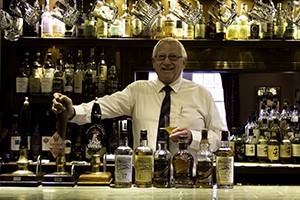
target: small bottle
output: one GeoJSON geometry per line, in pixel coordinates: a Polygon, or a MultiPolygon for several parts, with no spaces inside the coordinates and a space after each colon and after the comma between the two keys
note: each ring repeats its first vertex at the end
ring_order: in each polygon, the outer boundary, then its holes
{"type": "Polygon", "coordinates": [[[292,145],[290,140],[288,136],[288,134],[284,134],[280,144],[280,160],[282,164],[289,164],[291,162],[292,150],[292,145]]]}
{"type": "Polygon", "coordinates": [[[279,161],[279,147],[280,149],[279,143],[277,137],[277,132],[275,131],[271,131],[271,137],[269,141],[268,142],[268,162],[273,163],[278,163],[279,161]]]}
{"type": "Polygon", "coordinates": [[[249,133],[248,138],[245,144],[245,155],[247,159],[248,162],[254,162],[256,157],[256,143],[254,139],[254,136],[253,129],[249,129],[249,133]]]}
{"type": "Polygon", "coordinates": [[[154,154],[154,173],[153,186],[159,188],[167,188],[171,187],[170,179],[171,169],[171,162],[172,156],[170,152],[168,151],[167,146],[168,134],[164,128],[160,128],[159,130],[158,145],[158,149],[154,154]]]}
{"type": "Polygon", "coordinates": [[[187,149],[187,137],[181,135],[179,138],[179,150],[178,152],[174,154],[172,162],[173,164],[173,172],[174,184],[176,188],[190,188],[194,187],[193,177],[193,171],[194,159],[193,157],[187,149]]]}
{"type": "Polygon", "coordinates": [[[213,158],[213,154],[210,149],[210,145],[207,137],[208,133],[207,129],[202,129],[202,138],[200,144],[200,149],[197,153],[196,158],[197,158],[197,162],[196,167],[197,165],[196,180],[195,185],[200,188],[211,188],[213,185],[213,162],[214,162],[213,158]]]}
{"type": "Polygon", "coordinates": [[[135,150],[134,162],[135,172],[135,186],[137,187],[144,188],[151,187],[152,185],[152,181],[153,157],[153,153],[152,149],[148,146],[147,134],[147,130],[143,129],[142,129],[140,133],[140,144],[135,150]]]}
{"type": "Polygon", "coordinates": [[[115,65],[115,61],[113,59],[111,62],[111,66],[109,70],[109,74],[107,80],[107,82],[108,94],[112,94],[118,91],[119,81],[117,71],[117,69],[115,65]]]}
{"type": "Polygon", "coordinates": [[[132,165],[133,161],[133,150],[128,145],[128,133],[126,129],[122,129],[120,134],[121,138],[119,147],[115,150],[115,187],[118,188],[130,188],[132,185],[132,175],[133,169],[132,165]]]}
{"type": "Polygon", "coordinates": [[[300,135],[298,130],[296,133],[295,131],[295,137],[293,141],[292,142],[292,163],[295,164],[300,164],[300,135]]]}
{"type": "Polygon", "coordinates": [[[232,150],[231,150],[229,146],[228,135],[228,131],[222,131],[221,146],[217,151],[216,154],[216,181],[218,188],[224,188],[229,189],[233,188],[234,184],[234,154],[232,150]]]}
{"type": "Polygon", "coordinates": [[[14,113],[12,121],[12,125],[9,132],[10,138],[10,161],[17,161],[19,157],[19,150],[20,138],[20,134],[18,129],[18,125],[19,115],[14,113]]]}

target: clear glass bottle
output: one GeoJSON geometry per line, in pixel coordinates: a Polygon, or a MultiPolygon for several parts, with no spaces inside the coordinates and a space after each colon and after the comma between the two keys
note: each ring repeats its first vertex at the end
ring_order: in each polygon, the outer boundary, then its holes
{"type": "Polygon", "coordinates": [[[84,34],[85,26],[85,18],[86,18],[83,8],[84,5],[83,0],[81,0],[77,1],[77,3],[78,13],[75,25],[75,36],[79,38],[81,38],[85,36],[84,34]]]}
{"type": "MultiPolygon", "coordinates": [[[[141,20],[134,15],[132,17],[132,23],[131,21],[132,29],[132,36],[135,38],[142,38],[143,36],[143,24],[141,20]]],[[[137,4],[132,4],[132,9],[134,9],[136,5],[137,4]]]]}
{"type": "Polygon", "coordinates": [[[33,63],[32,72],[32,73],[29,79],[29,90],[30,94],[40,94],[41,90],[41,75],[40,70],[41,66],[40,61],[40,52],[37,52],[36,55],[36,57],[33,63]]]}
{"type": "Polygon", "coordinates": [[[77,94],[81,94],[83,93],[84,77],[85,63],[84,65],[82,50],[79,49],[77,55],[76,70],[74,74],[74,93],[77,94]]]}
{"type": "Polygon", "coordinates": [[[121,37],[132,37],[131,28],[131,16],[129,12],[128,11],[128,4],[127,0],[125,0],[125,2],[126,3],[122,4],[122,8],[123,14],[120,18],[121,20],[121,26],[122,28],[121,33],[121,37]]]}
{"type": "Polygon", "coordinates": [[[276,39],[283,39],[284,35],[284,33],[286,25],[286,21],[284,16],[284,12],[283,8],[282,3],[277,3],[276,21],[275,30],[275,35],[276,39]]]}
{"type": "Polygon", "coordinates": [[[152,186],[152,182],[153,158],[153,150],[148,146],[147,131],[148,130],[142,129],[140,132],[140,144],[135,150],[134,162],[135,174],[135,186],[138,187],[143,188],[150,187],[152,186]]]}
{"type": "Polygon", "coordinates": [[[107,65],[105,59],[105,54],[103,49],[102,52],[100,56],[100,60],[97,66],[98,76],[98,87],[97,91],[99,96],[104,96],[106,94],[107,84],[107,65]]]}
{"type": "Polygon", "coordinates": [[[65,65],[65,88],[64,86],[65,92],[68,96],[69,95],[73,94],[74,90],[74,62],[72,52],[69,52],[67,59],[67,61],[65,65]]]}
{"type": "Polygon", "coordinates": [[[248,6],[246,4],[242,3],[241,8],[241,12],[239,17],[238,32],[238,39],[242,39],[243,40],[248,39],[250,34],[249,35],[250,29],[248,13],[248,6]]]}
{"type": "Polygon", "coordinates": [[[154,173],[153,186],[159,188],[166,188],[171,187],[170,176],[171,178],[171,162],[172,156],[170,152],[168,151],[167,146],[168,134],[164,128],[160,128],[159,130],[158,143],[158,148],[154,153],[154,173]]]}
{"type": "Polygon", "coordinates": [[[179,151],[174,154],[173,157],[172,164],[173,162],[173,172],[174,184],[176,188],[190,188],[194,187],[193,176],[193,171],[194,159],[190,152],[187,149],[187,137],[182,135],[179,138],[179,151]]]}
{"type": "Polygon", "coordinates": [[[217,187],[219,188],[223,188],[230,189],[234,187],[234,154],[232,150],[231,150],[229,146],[228,135],[229,135],[228,131],[222,131],[221,146],[217,151],[216,154],[216,179],[217,187]]]}
{"type": "Polygon", "coordinates": [[[113,59],[111,62],[111,67],[110,67],[108,76],[107,81],[108,94],[112,94],[118,91],[119,83],[118,75],[117,73],[117,69],[115,65],[115,61],[113,59]]]}
{"type": "Polygon", "coordinates": [[[126,129],[122,129],[121,132],[120,136],[121,138],[119,147],[115,150],[115,187],[118,188],[130,188],[132,185],[133,164],[133,152],[132,148],[128,146],[128,133],[126,129]]]}
{"type": "Polygon", "coordinates": [[[45,6],[44,11],[41,17],[41,36],[42,38],[47,37],[52,37],[53,33],[53,18],[50,12],[49,1],[50,0],[45,0],[45,6]]]}
{"type": "Polygon", "coordinates": [[[153,27],[152,28],[152,33],[153,39],[160,39],[164,37],[165,22],[166,18],[163,13],[164,13],[164,7],[160,0],[159,3],[158,1],[160,8],[161,6],[161,9],[157,18],[157,20],[153,27]]]}
{"type": "Polygon", "coordinates": [[[196,187],[201,188],[211,188],[213,185],[213,162],[214,164],[213,154],[210,149],[210,145],[208,139],[208,133],[207,129],[202,129],[202,138],[200,144],[200,150],[198,151],[196,156],[197,160],[196,167],[197,167],[196,176],[196,181],[195,183],[196,187]]]}
{"type": "MultiPolygon", "coordinates": [[[[226,32],[226,39],[229,40],[237,40],[238,38],[238,25],[239,23],[237,15],[235,18],[234,16],[232,23],[227,27],[226,32]]],[[[231,4],[231,9],[234,10],[235,10],[235,8],[236,4],[231,4]]]]}
{"type": "Polygon", "coordinates": [[[41,90],[42,94],[48,95],[52,94],[53,90],[53,78],[55,69],[52,63],[52,52],[50,51],[48,51],[46,60],[44,64],[44,73],[41,82],[41,90]]]}
{"type": "Polygon", "coordinates": [[[245,155],[246,157],[248,162],[254,162],[256,158],[256,141],[254,140],[254,136],[253,129],[250,128],[249,130],[249,134],[245,144],[245,155]]]}
{"type": "Polygon", "coordinates": [[[101,18],[97,18],[96,27],[97,38],[107,38],[108,34],[108,26],[107,22],[103,21],[101,18]]]}
{"type": "Polygon", "coordinates": [[[175,24],[176,26],[175,21],[175,16],[170,12],[172,8],[171,1],[172,0],[168,0],[168,14],[166,15],[165,26],[164,24],[165,30],[165,37],[174,37],[175,35],[175,24]]]}

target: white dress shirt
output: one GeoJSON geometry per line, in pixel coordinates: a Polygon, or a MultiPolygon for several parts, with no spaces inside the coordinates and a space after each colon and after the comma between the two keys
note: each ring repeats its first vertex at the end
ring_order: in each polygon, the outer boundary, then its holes
{"type": "MultiPolygon", "coordinates": [[[[122,91],[99,98],[99,102],[102,110],[102,119],[113,118],[126,115],[132,117],[132,121],[134,145],[134,149],[139,146],[140,140],[140,130],[145,128],[148,132],[148,144],[155,152],[159,118],[161,106],[165,93],[162,89],[164,85],[161,81],[157,80],[152,81],[140,80],[130,84],[122,91]]],[[[179,79],[170,85],[173,90],[171,93],[171,107],[170,116],[176,116],[179,126],[188,126],[192,133],[192,141],[188,148],[191,154],[195,157],[197,151],[198,151],[201,138],[201,129],[206,127],[209,131],[208,136],[211,146],[211,150],[215,151],[219,148],[221,139],[221,130],[227,130],[227,127],[223,123],[211,94],[207,89],[193,82],[180,77],[179,79]]],[[[91,122],[91,112],[93,101],[81,104],[77,106],[74,105],[76,116],[69,122],[75,122],[80,125],[91,122]]],[[[170,141],[169,151],[174,155],[178,150],[178,144],[170,141]]]]}

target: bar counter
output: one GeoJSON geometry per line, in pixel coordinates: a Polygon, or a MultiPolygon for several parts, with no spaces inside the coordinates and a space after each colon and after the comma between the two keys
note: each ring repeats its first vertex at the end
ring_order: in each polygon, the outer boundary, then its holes
{"type": "Polygon", "coordinates": [[[293,200],[300,199],[300,186],[251,186],[247,185],[243,186],[239,186],[235,185],[233,189],[201,189],[195,188],[191,189],[171,188],[166,189],[160,188],[135,188],[135,187],[123,189],[118,189],[106,186],[102,187],[96,186],[93,187],[89,186],[61,187],[40,187],[33,188],[31,187],[0,187],[0,199],[29,200],[77,200],[109,200],[126,199],[130,200],[159,199],[185,199],[190,200],[197,199],[201,199],[219,200],[224,199],[228,200],[257,199],[266,200],[270,199],[275,200],[293,200]]]}

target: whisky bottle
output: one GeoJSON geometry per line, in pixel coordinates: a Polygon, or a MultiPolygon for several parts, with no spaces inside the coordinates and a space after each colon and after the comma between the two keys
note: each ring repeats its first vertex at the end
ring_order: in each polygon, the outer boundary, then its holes
{"type": "Polygon", "coordinates": [[[115,150],[115,187],[118,188],[130,188],[132,185],[132,181],[133,165],[132,167],[133,161],[133,152],[132,148],[128,146],[128,133],[126,129],[122,129],[121,132],[120,136],[121,138],[119,147],[115,150]]]}
{"type": "Polygon", "coordinates": [[[280,148],[278,140],[277,133],[276,131],[271,131],[271,137],[269,141],[268,142],[268,162],[274,163],[278,163],[279,161],[279,148],[280,148]]]}
{"type": "Polygon", "coordinates": [[[41,17],[41,36],[42,38],[47,37],[52,37],[53,33],[53,18],[50,12],[49,1],[50,0],[45,0],[45,6],[44,11],[41,17]]]}
{"type": "Polygon", "coordinates": [[[121,28],[122,26],[121,35],[123,37],[130,37],[132,36],[131,29],[131,16],[128,11],[128,4],[127,0],[125,0],[125,2],[126,3],[122,4],[122,8],[123,14],[120,18],[121,20],[121,28]]]}
{"type": "Polygon", "coordinates": [[[202,138],[200,144],[200,150],[198,151],[196,156],[197,160],[196,167],[197,167],[196,174],[196,181],[195,183],[196,187],[201,188],[211,188],[213,185],[213,162],[214,162],[213,158],[213,154],[210,149],[210,145],[207,137],[208,133],[207,129],[202,129],[202,138]]]}
{"type": "Polygon", "coordinates": [[[32,73],[29,79],[29,90],[30,94],[39,94],[41,91],[41,75],[40,70],[41,66],[40,61],[40,52],[37,52],[36,54],[36,58],[33,63],[32,72],[32,73]]]}
{"type": "Polygon", "coordinates": [[[175,24],[175,28],[174,37],[178,39],[182,39],[183,37],[183,21],[179,19],[176,19],[175,24]]]}
{"type": "Polygon", "coordinates": [[[296,164],[300,164],[300,138],[299,129],[296,133],[295,131],[295,137],[293,141],[292,142],[292,163],[296,164]]]}
{"type": "Polygon", "coordinates": [[[103,49],[101,54],[100,56],[100,60],[97,66],[98,78],[98,87],[97,91],[99,96],[104,96],[106,94],[107,84],[107,65],[105,60],[105,56],[104,49],[103,49]]]}
{"type": "Polygon", "coordinates": [[[261,31],[261,23],[254,18],[254,19],[251,20],[249,24],[250,24],[250,39],[260,39],[262,34],[261,31]]]}
{"type": "Polygon", "coordinates": [[[209,20],[206,24],[205,29],[205,38],[208,39],[213,39],[215,38],[216,30],[216,25],[211,15],[209,15],[209,20]]]}
{"type": "Polygon", "coordinates": [[[193,24],[191,23],[187,23],[189,24],[185,24],[183,34],[183,38],[186,39],[194,39],[194,30],[195,28],[193,24]]]}
{"type": "Polygon", "coordinates": [[[73,94],[74,90],[74,64],[72,52],[69,52],[66,64],[65,65],[65,87],[64,85],[65,92],[68,96],[69,95],[73,94]]]}
{"type": "Polygon", "coordinates": [[[176,188],[191,188],[194,186],[193,177],[193,171],[194,159],[190,152],[187,149],[187,137],[181,135],[179,138],[179,151],[174,154],[173,157],[172,164],[173,162],[173,172],[174,184],[176,188]]]}
{"type": "Polygon", "coordinates": [[[41,155],[42,159],[50,161],[50,160],[54,160],[54,158],[51,153],[49,145],[49,142],[51,138],[54,133],[53,126],[53,120],[51,116],[49,111],[46,111],[46,113],[43,117],[44,120],[41,122],[43,123],[41,129],[41,155]]]}
{"type": "Polygon", "coordinates": [[[254,162],[256,157],[256,141],[254,140],[254,136],[253,129],[249,129],[249,133],[248,138],[245,144],[245,155],[247,159],[248,162],[254,162]]]}
{"type": "Polygon", "coordinates": [[[234,153],[235,151],[235,156],[234,160],[238,162],[244,162],[246,160],[245,157],[245,142],[244,135],[242,130],[238,130],[238,131],[235,144],[235,148],[234,153]]]}
{"type": "Polygon", "coordinates": [[[97,18],[96,27],[96,32],[97,38],[107,38],[108,34],[108,26],[107,22],[103,21],[101,18],[97,18]]]}
{"type": "MultiPolygon", "coordinates": [[[[226,32],[226,39],[229,40],[237,40],[238,38],[238,26],[239,20],[238,22],[238,17],[236,17],[238,16],[234,17],[231,24],[227,27],[226,32]]],[[[235,10],[235,6],[236,6],[235,4],[231,4],[231,9],[234,10],[235,10]]]]}
{"type": "Polygon", "coordinates": [[[140,144],[135,150],[134,162],[135,174],[135,186],[144,188],[153,186],[152,185],[152,179],[153,159],[153,153],[152,149],[148,146],[147,134],[147,130],[143,129],[140,132],[140,144]]]}
{"type": "Polygon", "coordinates": [[[75,36],[79,38],[83,38],[84,37],[85,23],[85,18],[86,18],[83,8],[83,0],[79,0],[77,3],[78,13],[75,25],[75,36]]]}
{"type": "Polygon", "coordinates": [[[30,157],[33,161],[37,161],[37,159],[41,152],[41,141],[40,124],[39,125],[40,119],[38,114],[37,114],[34,120],[32,133],[31,136],[31,140],[30,145],[31,143],[30,151],[29,155],[30,157]]]}
{"type": "Polygon", "coordinates": [[[94,48],[91,48],[90,53],[90,59],[88,63],[86,65],[86,69],[84,75],[84,91],[85,95],[90,96],[91,96],[95,95],[95,91],[96,75],[95,71],[92,69],[95,68],[95,65],[94,48]]]}
{"type": "Polygon", "coordinates": [[[175,16],[170,12],[173,7],[171,4],[171,0],[168,0],[168,14],[166,15],[165,26],[164,24],[165,30],[165,37],[174,37],[175,33],[175,16]]]}
{"type": "Polygon", "coordinates": [[[82,50],[78,50],[76,66],[76,70],[74,74],[74,93],[77,94],[81,94],[83,93],[84,81],[84,75],[85,63],[84,65],[82,50]]]}
{"type": "Polygon", "coordinates": [[[17,161],[19,157],[19,152],[20,134],[18,128],[18,124],[19,116],[18,114],[14,114],[12,120],[12,125],[9,132],[10,138],[10,161],[17,161]]]}
{"type": "Polygon", "coordinates": [[[278,39],[283,39],[284,35],[284,33],[286,25],[286,20],[284,16],[284,12],[283,8],[282,3],[277,3],[276,21],[275,30],[275,38],[278,39]]]}
{"type": "MultiPolygon", "coordinates": [[[[257,152],[257,159],[259,163],[266,163],[268,159],[268,139],[267,141],[264,129],[261,129],[260,136],[258,140],[258,142],[256,146],[257,152]]],[[[264,120],[266,120],[265,118],[264,120]]]]}
{"type": "Polygon", "coordinates": [[[283,135],[283,139],[281,140],[280,147],[280,162],[283,164],[289,164],[291,162],[292,150],[292,145],[287,133],[283,135]]]}
{"type": "Polygon", "coordinates": [[[164,11],[164,7],[160,0],[158,3],[161,9],[160,10],[158,15],[157,20],[155,23],[152,28],[152,33],[153,39],[160,39],[164,37],[165,22],[166,18],[163,13],[164,11]]]}
{"type": "Polygon", "coordinates": [[[172,156],[170,152],[168,151],[167,146],[168,134],[164,128],[160,128],[159,130],[158,141],[158,150],[155,151],[154,156],[154,173],[153,186],[159,188],[166,188],[171,187],[170,179],[171,169],[171,162],[172,156]]]}
{"type": "Polygon", "coordinates": [[[44,64],[44,73],[41,82],[41,90],[42,94],[49,95],[53,92],[53,81],[54,71],[55,71],[54,67],[52,63],[52,52],[50,51],[48,51],[46,60],[44,64]]]}
{"type": "Polygon", "coordinates": [[[238,32],[238,39],[240,39],[245,40],[243,39],[248,39],[250,34],[249,35],[250,30],[249,19],[247,12],[248,12],[248,6],[246,4],[242,3],[241,7],[241,12],[239,17],[238,32]]]}
{"type": "Polygon", "coordinates": [[[59,52],[59,56],[57,57],[55,69],[54,73],[53,82],[53,92],[57,92],[62,93],[64,92],[65,80],[65,78],[63,70],[64,66],[63,59],[63,49],[60,49],[59,52]]]}
{"type": "MultiPolygon", "coordinates": [[[[132,17],[132,23],[131,21],[132,29],[132,36],[135,38],[142,38],[143,34],[143,24],[141,20],[134,15],[132,17]]],[[[134,9],[136,5],[134,4],[132,4],[132,9],[134,9]]]]}
{"type": "Polygon", "coordinates": [[[119,81],[117,71],[117,69],[115,65],[115,61],[113,59],[111,62],[111,66],[109,70],[109,74],[107,80],[107,84],[108,94],[112,94],[118,91],[119,81]]]}
{"type": "Polygon", "coordinates": [[[234,184],[234,154],[232,150],[231,150],[229,146],[228,135],[228,131],[222,131],[221,146],[217,151],[216,154],[216,179],[217,187],[220,188],[224,188],[229,189],[233,188],[234,184]]]}
{"type": "Polygon", "coordinates": [[[21,63],[20,64],[19,73],[16,78],[16,93],[27,93],[28,91],[29,80],[29,76],[27,75],[25,70],[26,64],[27,62],[28,64],[28,57],[29,55],[27,51],[24,55],[24,61],[21,63]]]}
{"type": "MultiPolygon", "coordinates": [[[[119,144],[119,138],[118,133],[117,122],[114,120],[112,124],[112,129],[109,135],[109,149],[108,153],[113,154],[115,153],[115,151],[119,145],[118,142],[119,144]]],[[[128,140],[128,136],[126,136],[127,138],[128,140]]]]}
{"type": "Polygon", "coordinates": [[[195,39],[204,39],[205,37],[205,17],[201,17],[198,22],[195,26],[195,39]]]}

